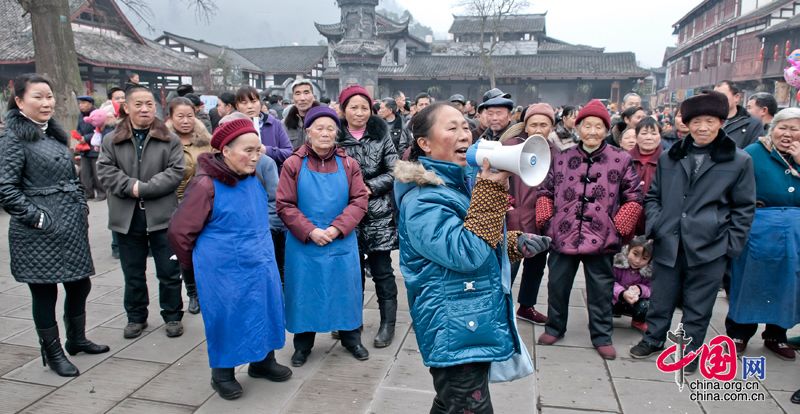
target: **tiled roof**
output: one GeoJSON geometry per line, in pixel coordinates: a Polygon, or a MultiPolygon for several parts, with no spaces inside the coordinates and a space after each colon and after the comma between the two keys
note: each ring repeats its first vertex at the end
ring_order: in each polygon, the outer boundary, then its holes
{"type": "MultiPolygon", "coordinates": [[[[546,13],[544,14],[529,14],[511,15],[504,18],[501,25],[504,32],[545,32],[545,24],[546,13]]],[[[455,35],[481,32],[481,20],[479,17],[467,16],[453,16],[454,20],[448,32],[455,35]]]]}
{"type": "Polygon", "coordinates": [[[313,67],[327,56],[327,46],[282,46],[280,47],[269,47],[257,48],[237,49],[237,52],[255,64],[263,71],[268,74],[305,74],[310,73],[313,67]]]}
{"type": "Polygon", "coordinates": [[[154,40],[158,42],[165,37],[182,44],[211,57],[223,59],[233,65],[238,66],[242,69],[252,72],[262,72],[261,68],[245,57],[238,53],[236,49],[207,42],[201,40],[193,39],[165,31],[163,35],[154,40]]]}
{"type": "Polygon", "coordinates": [[[678,46],[671,54],[665,57],[666,60],[686,52],[693,49],[698,45],[702,45],[711,38],[724,32],[734,30],[739,27],[752,23],[768,16],[777,10],[794,2],[794,0],[775,0],[775,1],[729,21],[695,38],[690,41],[678,46]]]}
{"type": "Polygon", "coordinates": [[[538,49],[539,53],[579,52],[596,52],[601,53],[606,49],[598,47],[594,47],[580,44],[572,44],[561,40],[546,36],[543,36],[539,43],[538,49]]]}
{"type": "MultiPolygon", "coordinates": [[[[143,44],[129,37],[111,33],[104,33],[91,29],[78,29],[74,32],[74,40],[79,61],[97,66],[162,72],[166,74],[187,75],[197,72],[200,68],[198,61],[187,56],[170,50],[153,42],[147,41],[143,44]]],[[[4,23],[0,27],[0,62],[9,64],[34,62],[34,51],[32,35],[30,28],[30,15],[23,16],[23,8],[14,0],[0,0],[0,17],[4,23]]],[[[71,10],[76,10],[85,2],[77,0],[70,0],[71,10]]]]}
{"type": "Polygon", "coordinates": [[[800,14],[798,14],[793,17],[772,26],[768,28],[761,32],[761,36],[765,36],[781,32],[795,29],[800,28],[800,14]]]}
{"type": "MultiPolygon", "coordinates": [[[[492,58],[495,64],[495,71],[498,77],[524,78],[537,79],[622,79],[648,76],[648,71],[636,65],[635,54],[628,52],[621,53],[580,53],[508,56],[497,56],[492,58]]],[[[466,56],[416,55],[408,58],[406,66],[380,66],[379,71],[380,78],[397,79],[471,80],[487,76],[479,58],[466,56]]],[[[325,71],[325,78],[334,78],[338,76],[338,70],[330,68],[325,71]]]]}
{"type": "MultiPolygon", "coordinates": [[[[395,21],[380,13],[376,13],[377,19],[377,32],[378,36],[385,35],[385,36],[406,33],[408,29],[409,20],[402,22],[395,21]]],[[[340,21],[339,23],[327,24],[323,24],[315,23],[315,27],[323,36],[335,39],[340,38],[344,33],[344,29],[340,21]]]]}

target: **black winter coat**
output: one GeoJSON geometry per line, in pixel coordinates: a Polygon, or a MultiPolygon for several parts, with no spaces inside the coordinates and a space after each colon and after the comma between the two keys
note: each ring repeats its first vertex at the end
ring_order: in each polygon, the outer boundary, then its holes
{"type": "Polygon", "coordinates": [[[68,136],[54,120],[50,121],[47,130],[43,131],[17,110],[11,110],[6,115],[6,130],[0,138],[0,206],[11,215],[8,232],[12,275],[18,282],[39,284],[69,282],[89,277],[95,273],[88,240],[88,210],[83,189],[76,174],[68,145],[68,136]],[[36,228],[43,214],[43,224],[42,229],[36,228]]]}
{"type": "Polygon", "coordinates": [[[394,215],[394,205],[392,191],[394,181],[393,170],[398,157],[388,126],[381,118],[373,115],[368,120],[365,133],[361,140],[355,139],[350,133],[345,119],[341,120],[342,128],[337,138],[337,144],[346,150],[348,155],[359,162],[365,184],[372,193],[369,198],[368,209],[367,213],[357,228],[357,232],[360,252],[365,253],[380,251],[390,251],[398,248],[398,240],[394,215]]]}
{"type": "Polygon", "coordinates": [[[735,142],[737,147],[742,149],[755,142],[760,136],[765,135],[762,123],[757,119],[751,116],[742,106],[738,106],[737,113],[733,118],[729,118],[724,124],[723,129],[727,135],[735,142]]]}
{"type": "Polygon", "coordinates": [[[410,131],[405,126],[402,117],[396,116],[395,120],[387,123],[390,129],[390,135],[395,146],[398,155],[403,154],[404,152],[411,144],[412,137],[410,131]]]}
{"type": "Polygon", "coordinates": [[[737,257],[745,245],[755,212],[756,202],[754,169],[751,157],[741,149],[737,149],[733,140],[720,130],[718,136],[710,145],[710,153],[697,172],[693,174],[694,162],[690,149],[695,140],[689,134],[660,156],[655,177],[645,198],[646,232],[648,238],[654,239],[653,260],[665,266],[675,266],[680,242],[683,244],[688,266],[692,267],[707,263],[725,255],[729,258],[737,257]]]}

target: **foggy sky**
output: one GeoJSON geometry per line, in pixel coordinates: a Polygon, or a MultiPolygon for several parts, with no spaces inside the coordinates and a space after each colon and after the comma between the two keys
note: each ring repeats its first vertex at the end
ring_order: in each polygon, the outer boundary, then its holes
{"type": "MultiPolygon", "coordinates": [[[[217,0],[219,8],[209,23],[198,19],[187,5],[187,0],[144,0],[152,11],[152,16],[148,21],[155,30],[149,30],[148,26],[122,6],[123,10],[140,33],[147,38],[155,38],[165,30],[180,35],[237,48],[291,45],[314,45],[325,39],[315,30],[314,23],[335,23],[339,21],[339,10],[334,0],[273,1],[253,0],[217,0]]],[[[673,0],[668,2],[649,0],[621,0],[609,1],[587,0],[533,0],[528,12],[547,12],[547,35],[566,41],[604,48],[609,52],[633,51],[643,67],[661,67],[665,47],[675,45],[671,26],[701,0],[673,0]]],[[[452,14],[462,14],[454,6],[456,0],[381,0],[379,8],[400,10],[408,9],[418,21],[432,28],[437,39],[444,39],[452,22],[452,14]]]]}

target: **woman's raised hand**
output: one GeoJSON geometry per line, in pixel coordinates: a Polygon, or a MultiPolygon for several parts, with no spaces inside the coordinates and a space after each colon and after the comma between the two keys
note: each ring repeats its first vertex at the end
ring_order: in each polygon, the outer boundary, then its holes
{"type": "Polygon", "coordinates": [[[496,182],[502,186],[507,190],[509,189],[509,177],[513,174],[506,171],[492,171],[488,159],[484,158],[481,172],[479,173],[478,177],[496,182]]]}

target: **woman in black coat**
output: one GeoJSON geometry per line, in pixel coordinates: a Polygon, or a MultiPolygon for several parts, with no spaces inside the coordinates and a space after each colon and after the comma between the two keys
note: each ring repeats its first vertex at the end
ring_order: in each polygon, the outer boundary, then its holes
{"type": "Polygon", "coordinates": [[[31,291],[33,316],[39,338],[44,363],[61,376],[77,376],[80,372],[66,357],[61,346],[55,315],[58,283],[62,283],[66,292],[64,320],[67,332],[66,351],[72,355],[82,352],[94,354],[108,352],[109,346],[94,344],[85,337],[85,303],[91,288],[90,276],[95,274],[88,241],[88,206],[73,165],[66,132],[52,119],[55,102],[49,81],[38,74],[24,74],[14,81],[14,95],[9,99],[5,133],[0,138],[0,204],[11,216],[8,231],[12,274],[18,282],[27,283],[31,291]]]}
{"type": "Polygon", "coordinates": [[[353,85],[343,90],[338,97],[344,117],[341,121],[342,126],[336,143],[359,163],[369,193],[368,212],[357,228],[358,243],[362,261],[362,281],[364,277],[364,268],[368,265],[375,285],[381,319],[380,328],[374,340],[374,347],[379,348],[389,346],[393,340],[397,306],[397,288],[391,262],[390,252],[398,247],[398,242],[392,196],[394,165],[398,157],[388,126],[380,117],[372,115],[371,97],[366,89],[358,85],[353,85]]]}

